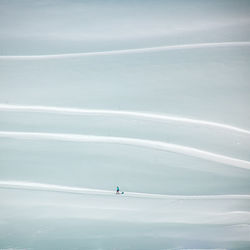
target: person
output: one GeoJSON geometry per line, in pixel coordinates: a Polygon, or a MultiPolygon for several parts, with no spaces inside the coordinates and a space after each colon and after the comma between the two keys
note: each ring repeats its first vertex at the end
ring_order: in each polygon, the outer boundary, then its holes
{"type": "Polygon", "coordinates": [[[118,185],[116,189],[116,194],[119,194],[120,192],[118,185]]]}

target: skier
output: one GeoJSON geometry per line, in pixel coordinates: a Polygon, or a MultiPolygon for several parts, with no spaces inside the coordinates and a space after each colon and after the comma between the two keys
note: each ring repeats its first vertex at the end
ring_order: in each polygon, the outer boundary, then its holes
{"type": "Polygon", "coordinates": [[[116,189],[116,194],[120,194],[120,191],[118,185],[116,189]]]}
{"type": "Polygon", "coordinates": [[[120,192],[120,190],[118,186],[117,186],[116,190],[116,194],[124,194],[124,192],[120,192]]]}

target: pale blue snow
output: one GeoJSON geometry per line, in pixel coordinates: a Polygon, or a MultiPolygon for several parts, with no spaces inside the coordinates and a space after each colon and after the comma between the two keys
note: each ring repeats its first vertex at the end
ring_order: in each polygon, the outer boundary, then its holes
{"type": "Polygon", "coordinates": [[[197,1],[124,1],[36,0],[14,1],[0,0],[0,7],[0,240],[0,249],[64,249],[119,250],[206,249],[250,249],[250,118],[250,2],[242,0],[197,1]],[[115,195],[117,184],[125,195],[115,195]]]}

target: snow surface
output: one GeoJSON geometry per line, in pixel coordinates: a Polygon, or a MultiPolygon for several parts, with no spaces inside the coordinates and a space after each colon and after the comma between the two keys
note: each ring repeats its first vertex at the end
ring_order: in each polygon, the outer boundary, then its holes
{"type": "Polygon", "coordinates": [[[1,0],[0,5],[0,216],[0,249],[70,249],[111,250],[215,249],[250,249],[250,67],[250,2],[245,0],[197,1],[119,1],[39,0],[9,1],[1,0]],[[115,194],[117,184],[124,195],[115,194]]]}

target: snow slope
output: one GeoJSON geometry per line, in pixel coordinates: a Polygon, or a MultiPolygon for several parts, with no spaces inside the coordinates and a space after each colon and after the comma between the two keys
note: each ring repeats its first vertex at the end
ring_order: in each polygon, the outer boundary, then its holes
{"type": "Polygon", "coordinates": [[[93,249],[149,250],[176,249],[250,249],[250,244],[250,83],[250,30],[250,1],[150,1],[58,1],[57,0],[0,1],[0,196],[0,249],[93,249]],[[125,195],[115,195],[117,184],[125,195]]]}

